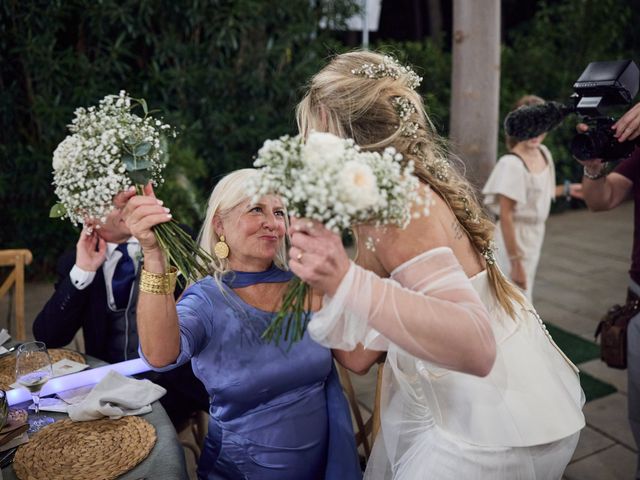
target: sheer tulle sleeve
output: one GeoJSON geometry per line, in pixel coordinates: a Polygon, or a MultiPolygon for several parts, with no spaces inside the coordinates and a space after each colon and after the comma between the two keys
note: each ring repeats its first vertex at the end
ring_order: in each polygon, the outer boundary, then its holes
{"type": "Polygon", "coordinates": [[[382,279],[375,274],[352,263],[333,298],[325,297],[323,308],[313,316],[308,328],[312,337],[325,346],[352,351],[359,341],[367,348],[385,350],[385,342],[392,342],[412,355],[451,370],[466,370],[477,363],[478,359],[492,359],[495,354],[495,343],[488,312],[450,248],[442,247],[426,252],[397,267],[389,279],[382,279]]]}

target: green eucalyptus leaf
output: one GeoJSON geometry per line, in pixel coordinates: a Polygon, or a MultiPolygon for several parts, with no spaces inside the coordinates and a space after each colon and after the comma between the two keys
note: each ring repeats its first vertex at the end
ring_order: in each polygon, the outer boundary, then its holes
{"type": "Polygon", "coordinates": [[[146,117],[148,114],[148,107],[145,99],[142,98],[138,100],[138,101],[142,107],[143,110],[146,117]]]}
{"type": "Polygon", "coordinates": [[[151,143],[147,142],[142,142],[135,147],[134,151],[134,155],[138,156],[142,156],[146,155],[150,151],[152,147],[151,143]]]}
{"type": "Polygon", "coordinates": [[[136,170],[136,165],[137,167],[134,157],[131,155],[123,155],[121,160],[123,164],[124,164],[127,171],[130,172],[136,170]]]}
{"type": "Polygon", "coordinates": [[[56,203],[50,210],[49,217],[52,218],[59,218],[63,216],[67,213],[64,205],[60,203],[56,203]]]}
{"type": "Polygon", "coordinates": [[[145,185],[150,181],[151,177],[148,170],[138,170],[129,172],[129,177],[134,184],[141,185],[145,185]]]}
{"type": "Polygon", "coordinates": [[[136,167],[133,171],[147,170],[150,168],[151,164],[149,161],[140,159],[141,158],[137,158],[136,161],[136,167]]]}
{"type": "Polygon", "coordinates": [[[138,142],[137,141],[134,137],[130,136],[129,136],[124,139],[124,143],[128,145],[134,145],[138,142]]]}

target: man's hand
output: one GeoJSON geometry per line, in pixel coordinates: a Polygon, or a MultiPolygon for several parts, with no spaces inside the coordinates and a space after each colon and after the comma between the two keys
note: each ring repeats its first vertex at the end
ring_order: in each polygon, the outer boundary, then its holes
{"type": "Polygon", "coordinates": [[[106,242],[98,234],[96,229],[90,226],[85,226],[82,231],[79,239],[76,245],[76,265],[83,270],[89,272],[95,272],[104,262],[106,258],[106,242]]]}
{"type": "Polygon", "coordinates": [[[625,113],[612,127],[615,131],[614,135],[620,143],[629,140],[634,140],[640,136],[640,103],[638,103],[625,113]]]}
{"type": "Polygon", "coordinates": [[[584,198],[582,190],[582,184],[580,183],[571,183],[569,186],[569,195],[570,197],[578,199],[583,200],[584,198]]]}
{"type": "MultiPolygon", "coordinates": [[[[584,166],[587,173],[592,176],[597,176],[604,170],[605,166],[601,158],[597,158],[582,160],[575,157],[574,158],[577,162],[584,166]]],[[[584,123],[579,123],[576,127],[576,131],[579,133],[584,133],[589,130],[589,126],[584,123]]]]}

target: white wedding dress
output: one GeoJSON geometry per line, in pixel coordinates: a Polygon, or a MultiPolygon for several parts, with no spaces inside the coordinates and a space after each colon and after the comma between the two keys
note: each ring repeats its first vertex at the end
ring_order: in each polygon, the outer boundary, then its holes
{"type": "Polygon", "coordinates": [[[376,440],[365,474],[365,479],[502,480],[560,479],[572,455],[585,422],[581,410],[584,400],[577,369],[555,344],[532,306],[515,304],[518,318],[511,318],[495,301],[485,270],[469,280],[450,248],[440,247],[423,253],[396,268],[389,279],[383,279],[353,263],[334,296],[325,298],[323,308],[313,316],[308,328],[312,337],[325,346],[351,351],[361,342],[366,348],[387,351],[381,398],[381,430],[376,440]],[[455,371],[461,354],[446,347],[446,338],[457,326],[468,335],[468,349],[478,348],[495,339],[497,353],[495,363],[488,377],[479,377],[455,371]],[[428,340],[416,333],[420,322],[428,325],[428,340]]]}

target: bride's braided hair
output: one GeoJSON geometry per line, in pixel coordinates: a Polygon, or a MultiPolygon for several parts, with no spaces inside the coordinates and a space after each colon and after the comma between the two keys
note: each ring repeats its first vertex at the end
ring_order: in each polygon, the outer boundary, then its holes
{"type": "Polygon", "coordinates": [[[448,151],[444,140],[438,136],[425,111],[422,99],[415,89],[420,79],[410,68],[404,67],[389,57],[371,51],[356,51],[336,56],[328,65],[312,78],[306,94],[298,106],[296,112],[299,130],[304,136],[311,130],[322,130],[322,125],[329,131],[342,137],[351,138],[364,149],[380,151],[389,146],[395,147],[404,157],[403,161],[414,160],[415,172],[422,182],[430,186],[449,206],[477,251],[485,260],[490,283],[499,302],[510,315],[514,314],[513,301],[522,302],[522,295],[500,272],[493,255],[493,238],[494,226],[483,211],[469,182],[450,164],[448,151]]]}

